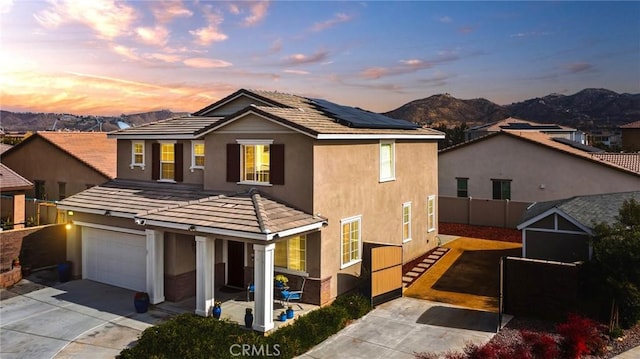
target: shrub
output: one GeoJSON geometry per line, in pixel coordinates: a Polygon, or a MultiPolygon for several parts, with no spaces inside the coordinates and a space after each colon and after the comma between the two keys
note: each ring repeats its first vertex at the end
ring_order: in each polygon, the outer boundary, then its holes
{"type": "Polygon", "coordinates": [[[361,295],[355,294],[351,294],[338,297],[332,305],[345,308],[349,314],[351,319],[357,319],[363,316],[369,312],[372,308],[371,303],[369,299],[361,295]]]}
{"type": "Polygon", "coordinates": [[[621,337],[624,335],[624,330],[619,327],[615,327],[610,331],[609,336],[614,339],[621,337]]]}
{"type": "Polygon", "coordinates": [[[540,333],[523,330],[520,333],[525,347],[527,347],[532,359],[553,359],[558,358],[560,354],[557,343],[554,338],[547,334],[540,333]]]}
{"type": "Polygon", "coordinates": [[[569,314],[567,321],[556,326],[557,332],[562,336],[561,347],[564,353],[564,357],[573,358],[580,358],[587,354],[601,354],[604,348],[604,342],[597,327],[597,323],[590,319],[574,314],[569,314]]]}

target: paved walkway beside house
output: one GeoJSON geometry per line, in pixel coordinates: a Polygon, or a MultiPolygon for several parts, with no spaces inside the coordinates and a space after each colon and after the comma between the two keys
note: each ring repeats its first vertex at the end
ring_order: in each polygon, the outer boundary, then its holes
{"type": "Polygon", "coordinates": [[[499,288],[499,258],[506,255],[517,256],[521,255],[521,244],[506,242],[464,237],[460,237],[442,246],[450,249],[444,257],[438,261],[423,275],[416,280],[405,290],[404,295],[410,297],[452,304],[474,309],[497,312],[499,288]]]}
{"type": "Polygon", "coordinates": [[[449,351],[461,351],[467,342],[479,344],[489,341],[496,332],[498,317],[496,313],[474,310],[441,303],[404,297],[380,305],[364,317],[354,322],[338,333],[332,336],[303,355],[298,358],[303,359],[346,358],[361,358],[372,359],[376,358],[413,359],[415,352],[430,352],[441,353],[449,351]]]}

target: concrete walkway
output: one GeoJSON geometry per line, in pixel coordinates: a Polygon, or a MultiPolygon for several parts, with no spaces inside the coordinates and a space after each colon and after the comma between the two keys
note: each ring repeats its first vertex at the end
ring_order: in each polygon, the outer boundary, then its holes
{"type": "Polygon", "coordinates": [[[614,357],[611,359],[636,359],[640,358],[640,346],[637,346],[633,348],[614,357]]]}
{"type": "Polygon", "coordinates": [[[467,342],[479,344],[489,341],[495,335],[498,317],[496,313],[473,310],[445,304],[404,297],[383,304],[377,307],[367,315],[326,340],[298,358],[305,359],[338,358],[364,358],[368,359],[381,358],[414,358],[414,353],[426,351],[440,353],[451,351],[461,351],[467,342]]]}

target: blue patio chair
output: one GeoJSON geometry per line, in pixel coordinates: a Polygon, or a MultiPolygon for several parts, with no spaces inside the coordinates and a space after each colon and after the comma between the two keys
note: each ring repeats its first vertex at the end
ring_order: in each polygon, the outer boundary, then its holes
{"type": "Polygon", "coordinates": [[[302,277],[302,284],[300,289],[294,291],[286,289],[281,291],[281,302],[283,306],[287,306],[291,301],[298,301],[297,305],[301,310],[305,309],[298,303],[302,300],[304,287],[306,281],[306,277],[302,277]]]}

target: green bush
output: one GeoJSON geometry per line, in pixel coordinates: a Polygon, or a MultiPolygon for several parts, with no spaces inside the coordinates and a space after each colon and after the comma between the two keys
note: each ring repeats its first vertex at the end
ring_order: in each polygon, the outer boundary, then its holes
{"type": "Polygon", "coordinates": [[[233,357],[231,349],[238,353],[242,346],[261,349],[264,351],[250,352],[248,356],[255,357],[268,357],[291,358],[302,354],[345,327],[352,320],[361,317],[371,309],[368,299],[358,295],[347,295],[336,300],[332,305],[318,309],[298,318],[291,324],[277,330],[272,334],[266,337],[258,333],[244,329],[237,324],[226,320],[218,320],[208,317],[200,317],[193,314],[181,314],[165,322],[149,328],[143,331],[136,345],[121,352],[118,358],[122,359],[137,358],[150,358],[154,359],[175,358],[193,359],[198,358],[226,358],[233,357]]]}

